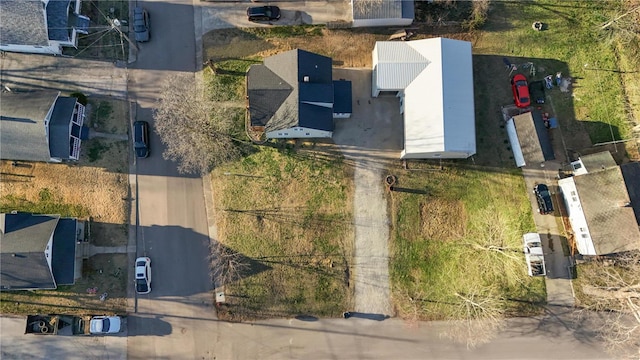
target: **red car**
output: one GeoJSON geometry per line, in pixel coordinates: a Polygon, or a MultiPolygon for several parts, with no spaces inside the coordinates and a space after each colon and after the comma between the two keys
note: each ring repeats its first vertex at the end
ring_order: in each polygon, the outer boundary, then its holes
{"type": "Polygon", "coordinates": [[[512,78],[511,82],[513,94],[516,106],[520,108],[525,108],[530,106],[530,96],[527,81],[525,76],[521,74],[517,74],[512,78]]]}

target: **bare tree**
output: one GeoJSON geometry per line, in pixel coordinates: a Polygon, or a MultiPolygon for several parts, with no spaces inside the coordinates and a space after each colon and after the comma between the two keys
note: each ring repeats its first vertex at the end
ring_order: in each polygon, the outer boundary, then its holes
{"type": "Polygon", "coordinates": [[[468,348],[472,348],[487,343],[492,340],[505,325],[505,301],[498,294],[499,292],[494,287],[478,284],[475,288],[463,293],[454,293],[458,301],[456,308],[460,320],[451,321],[449,329],[444,335],[454,341],[465,344],[468,348]]]}
{"type": "Polygon", "coordinates": [[[234,118],[241,104],[230,102],[214,101],[212,94],[225,90],[219,82],[210,86],[192,75],[172,75],[167,78],[161,91],[157,107],[154,112],[155,128],[166,148],[162,157],[178,162],[178,171],[185,173],[196,173],[205,174],[217,165],[236,158],[240,153],[238,145],[242,142],[232,136],[234,118]]]}
{"type": "Polygon", "coordinates": [[[241,279],[250,269],[250,265],[245,256],[216,241],[210,245],[210,267],[213,279],[216,286],[223,286],[241,279]]]}
{"type": "Polygon", "coordinates": [[[609,350],[617,355],[635,358],[640,357],[640,254],[636,252],[622,255],[613,259],[601,260],[580,267],[580,276],[583,283],[581,291],[588,297],[589,303],[582,304],[586,309],[609,312],[609,316],[605,318],[603,325],[599,330],[599,334],[605,342],[609,350]]]}

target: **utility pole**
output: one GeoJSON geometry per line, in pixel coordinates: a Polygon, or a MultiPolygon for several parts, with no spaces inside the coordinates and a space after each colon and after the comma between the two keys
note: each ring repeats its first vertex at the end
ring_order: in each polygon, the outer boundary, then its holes
{"type": "Polygon", "coordinates": [[[122,32],[120,28],[121,24],[120,20],[116,19],[112,19],[108,17],[107,18],[112,28],[117,31],[120,35],[126,39],[129,44],[137,51],[139,50],[136,43],[129,38],[124,32],[122,32]]]}

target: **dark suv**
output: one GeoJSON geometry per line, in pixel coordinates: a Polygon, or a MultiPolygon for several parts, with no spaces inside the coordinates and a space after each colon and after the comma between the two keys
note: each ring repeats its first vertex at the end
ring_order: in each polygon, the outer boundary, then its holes
{"type": "Polygon", "coordinates": [[[277,6],[261,6],[257,7],[251,7],[247,9],[247,16],[249,21],[274,21],[280,19],[281,15],[280,10],[277,6]]]}
{"type": "Polygon", "coordinates": [[[133,125],[134,135],[134,149],[137,157],[144,158],[149,157],[149,124],[145,121],[135,121],[133,125]]]}
{"type": "Polygon", "coordinates": [[[533,191],[536,197],[540,214],[550,214],[554,212],[553,203],[552,204],[551,194],[549,191],[548,186],[544,184],[536,184],[533,191]]]}

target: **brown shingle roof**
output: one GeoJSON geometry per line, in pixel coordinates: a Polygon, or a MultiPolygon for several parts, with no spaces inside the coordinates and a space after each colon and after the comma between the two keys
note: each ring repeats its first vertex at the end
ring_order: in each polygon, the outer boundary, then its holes
{"type": "Polygon", "coordinates": [[[640,249],[640,231],[633,210],[629,205],[630,201],[620,168],[616,166],[596,172],[573,177],[578,191],[593,243],[598,254],[608,254],[640,249]]]}

